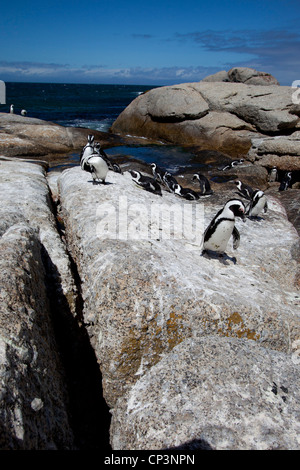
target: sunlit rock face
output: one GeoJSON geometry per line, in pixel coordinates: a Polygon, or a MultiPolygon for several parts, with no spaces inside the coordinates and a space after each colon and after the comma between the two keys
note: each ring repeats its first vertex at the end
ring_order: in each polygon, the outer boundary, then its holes
{"type": "Polygon", "coordinates": [[[273,196],[269,198],[269,211],[256,220],[236,221],[242,239],[236,252],[229,241],[227,256],[223,259],[201,256],[202,231],[224,203],[209,198],[191,203],[163,190],[162,197],[150,193],[136,186],[128,173],[121,175],[109,172],[106,185],[93,185],[90,177],[78,168],[63,171],[58,181],[62,214],[65,224],[68,247],[79,269],[84,300],[84,319],[103,374],[104,396],[111,407],[141,377],[160,360],[161,355],[171,352],[175,346],[190,338],[197,339],[212,335],[247,339],[260,346],[290,355],[297,342],[300,329],[299,316],[294,314],[298,304],[296,280],[298,265],[291,252],[298,239],[297,232],[287,220],[285,210],[273,196]],[[169,222],[175,213],[175,224],[169,222]]]}
{"type": "MultiPolygon", "coordinates": [[[[213,79],[190,83],[186,83],[153,89],[133,100],[112,125],[112,131],[117,134],[125,135],[130,134],[138,136],[150,137],[180,145],[194,145],[200,148],[221,151],[233,157],[247,155],[252,146],[252,140],[275,135],[284,137],[286,133],[291,134],[298,131],[300,107],[293,98],[293,88],[285,86],[281,86],[265,74],[249,74],[247,70],[236,70],[227,75],[228,80],[213,79]]],[[[299,142],[293,142],[297,146],[297,154],[299,157],[299,142]]],[[[281,145],[280,140],[275,142],[281,145]]]]}

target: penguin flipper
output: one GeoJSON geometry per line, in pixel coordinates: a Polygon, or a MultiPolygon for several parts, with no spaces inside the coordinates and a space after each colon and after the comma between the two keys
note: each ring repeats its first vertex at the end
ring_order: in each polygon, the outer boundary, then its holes
{"type": "Polygon", "coordinates": [[[240,241],[240,235],[238,229],[234,226],[232,234],[233,236],[233,249],[237,249],[239,247],[240,241]]]}
{"type": "Polygon", "coordinates": [[[264,206],[264,213],[266,213],[268,209],[268,203],[266,202],[264,206]]]}

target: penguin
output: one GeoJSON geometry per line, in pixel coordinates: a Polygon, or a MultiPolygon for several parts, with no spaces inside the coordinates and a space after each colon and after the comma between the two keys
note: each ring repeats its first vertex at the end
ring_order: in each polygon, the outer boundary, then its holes
{"type": "MultiPolygon", "coordinates": [[[[102,158],[99,151],[95,150],[92,154],[85,156],[81,160],[81,166],[82,170],[89,172],[93,178],[93,184],[95,184],[97,179],[101,183],[105,184],[105,180],[109,169],[105,159],[102,158]]],[[[85,152],[88,150],[86,148],[85,152]]]]}
{"type": "Polygon", "coordinates": [[[268,206],[267,199],[263,191],[256,189],[258,190],[254,190],[249,204],[247,207],[247,216],[250,217],[257,217],[263,210],[265,214],[268,210],[268,206]]]}
{"type": "Polygon", "coordinates": [[[165,172],[163,176],[163,181],[165,185],[168,189],[170,192],[174,192],[175,187],[178,183],[176,179],[168,172],[165,172]]]}
{"type": "Polygon", "coordinates": [[[112,163],[109,158],[108,156],[101,147],[100,143],[98,142],[96,142],[94,146],[94,150],[105,160],[108,166],[109,170],[122,174],[122,172],[120,166],[116,163],[112,163]]]}
{"type": "Polygon", "coordinates": [[[199,197],[198,193],[188,188],[182,188],[178,183],[176,186],[175,184],[174,192],[175,194],[185,198],[185,199],[190,200],[198,200],[199,198],[199,197]]]}
{"type": "Polygon", "coordinates": [[[239,180],[234,181],[234,182],[236,185],[239,192],[238,194],[244,197],[250,201],[253,193],[253,189],[250,186],[243,183],[239,180]]]}
{"type": "Polygon", "coordinates": [[[241,159],[232,161],[228,164],[226,164],[218,168],[218,170],[223,171],[230,169],[238,165],[243,164],[244,160],[245,159],[241,159]]]}
{"type": "Polygon", "coordinates": [[[288,189],[291,185],[291,182],[292,176],[291,172],[286,172],[283,178],[279,187],[279,191],[283,191],[288,189]]]}
{"type": "Polygon", "coordinates": [[[94,135],[89,134],[87,139],[88,141],[86,145],[83,148],[81,152],[80,158],[80,162],[81,164],[82,160],[91,155],[94,153],[94,135]]]}
{"type": "Polygon", "coordinates": [[[14,106],[12,103],[10,106],[10,113],[13,114],[14,114],[14,106]]]}
{"type": "Polygon", "coordinates": [[[21,110],[21,115],[23,116],[27,116],[27,111],[24,109],[21,110]]]}
{"type": "Polygon", "coordinates": [[[154,177],[159,183],[164,184],[163,177],[165,173],[165,172],[158,167],[155,163],[151,163],[152,172],[154,177]]]}
{"type": "Polygon", "coordinates": [[[151,192],[158,195],[162,196],[161,188],[158,182],[154,179],[148,176],[143,175],[138,171],[132,170],[128,170],[131,175],[134,182],[141,187],[147,191],[151,192]]]}
{"type": "Polygon", "coordinates": [[[240,236],[239,232],[235,226],[235,217],[240,217],[244,222],[246,209],[244,203],[238,199],[231,199],[226,202],[224,206],[216,215],[212,220],[206,229],[203,236],[203,249],[202,254],[207,251],[213,251],[222,255],[224,254],[231,235],[233,236],[233,248],[237,249],[240,243],[240,236]]]}
{"type": "Polygon", "coordinates": [[[277,169],[274,165],[271,170],[269,176],[269,182],[273,182],[278,181],[278,174],[277,169]]]}
{"type": "Polygon", "coordinates": [[[213,194],[210,184],[207,178],[203,175],[199,173],[195,173],[193,176],[193,180],[198,180],[200,185],[200,195],[208,195],[213,194]]]}
{"type": "Polygon", "coordinates": [[[115,163],[112,163],[112,168],[114,172],[118,173],[123,174],[121,167],[120,168],[119,164],[115,163]]]}

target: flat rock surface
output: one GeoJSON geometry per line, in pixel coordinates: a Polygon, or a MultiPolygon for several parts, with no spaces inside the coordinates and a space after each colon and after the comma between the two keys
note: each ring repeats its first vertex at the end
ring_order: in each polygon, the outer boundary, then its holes
{"type": "Polygon", "coordinates": [[[298,265],[292,254],[293,248],[298,242],[297,232],[287,219],[285,210],[276,198],[269,196],[269,212],[257,220],[237,221],[241,236],[241,243],[236,253],[229,243],[227,255],[223,260],[201,256],[201,234],[222,204],[219,199],[207,199],[196,203],[188,202],[164,191],[162,197],[147,192],[135,185],[128,173],[121,175],[109,172],[106,185],[93,185],[90,176],[77,167],[63,172],[58,180],[61,215],[65,223],[68,247],[77,264],[82,283],[82,292],[84,300],[84,320],[103,375],[104,396],[110,407],[116,406],[117,400],[127,392],[137,380],[160,361],[161,356],[189,338],[197,339],[212,335],[247,339],[260,347],[276,350],[289,356],[296,353],[300,333],[299,294],[297,283],[298,265]],[[175,225],[168,221],[175,214],[175,225]]]}
{"type": "Polygon", "coordinates": [[[112,431],[112,449],[159,450],[225,450],[298,450],[300,446],[299,432],[300,430],[299,415],[300,396],[297,384],[300,378],[299,363],[293,361],[284,354],[262,348],[253,342],[240,339],[210,336],[200,339],[188,339],[178,345],[136,383],[127,395],[120,399],[113,412],[112,431]]]}

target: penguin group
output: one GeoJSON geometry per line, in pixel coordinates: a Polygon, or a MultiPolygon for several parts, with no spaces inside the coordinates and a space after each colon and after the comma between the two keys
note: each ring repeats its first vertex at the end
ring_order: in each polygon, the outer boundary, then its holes
{"type": "MultiPolygon", "coordinates": [[[[239,198],[232,198],[226,201],[222,208],[217,213],[204,231],[202,242],[202,255],[212,251],[223,257],[225,253],[230,237],[233,236],[233,250],[238,249],[240,242],[240,235],[235,223],[237,217],[244,222],[248,219],[258,219],[261,213],[266,213],[268,209],[268,200],[263,190],[255,189],[239,180],[234,180],[239,198]]],[[[133,182],[139,187],[156,195],[162,196],[162,189],[175,195],[190,201],[199,201],[201,197],[213,195],[213,191],[207,178],[200,173],[194,173],[192,180],[200,185],[198,192],[188,187],[183,187],[171,173],[162,169],[155,163],[150,164],[152,175],[144,174],[137,170],[128,170],[133,182]]],[[[81,151],[80,164],[82,170],[89,172],[93,178],[93,184],[98,182],[105,184],[107,174],[109,170],[122,173],[119,165],[111,162],[99,143],[94,143],[94,135],[88,135],[88,141],[81,151]]],[[[280,185],[279,190],[283,191],[289,187],[291,179],[291,173],[287,172],[280,185]]],[[[242,164],[243,159],[232,161],[230,167],[242,164]]],[[[277,180],[277,170],[273,167],[272,179],[277,180]]],[[[222,171],[228,168],[222,167],[222,171]]]]}
{"type": "Polygon", "coordinates": [[[118,164],[111,162],[107,155],[101,147],[100,143],[94,141],[94,136],[89,133],[87,144],[83,148],[80,157],[80,163],[81,169],[91,174],[93,179],[93,184],[97,184],[97,182],[105,184],[107,174],[109,170],[120,173],[122,173],[120,168],[118,164]]]}
{"type": "Polygon", "coordinates": [[[248,202],[246,206],[246,210],[245,215],[251,218],[254,217],[258,217],[261,212],[267,213],[268,207],[267,199],[264,192],[259,189],[253,189],[250,186],[243,183],[239,180],[234,181],[234,182],[238,190],[238,194],[246,199],[248,202]]]}
{"type": "Polygon", "coordinates": [[[192,201],[199,200],[201,196],[207,196],[213,194],[210,184],[207,178],[199,173],[195,173],[193,176],[193,180],[198,180],[200,187],[200,191],[195,191],[191,188],[183,187],[179,183],[177,179],[169,172],[158,167],[157,163],[151,163],[151,167],[154,180],[163,187],[169,192],[173,193],[178,196],[186,199],[192,201]]]}
{"type": "MultiPolygon", "coordinates": [[[[22,109],[20,113],[22,116],[26,117],[27,115],[27,110],[23,109],[22,109]]],[[[11,104],[10,107],[10,114],[14,114],[15,112],[14,108],[14,104],[11,104]]]]}

